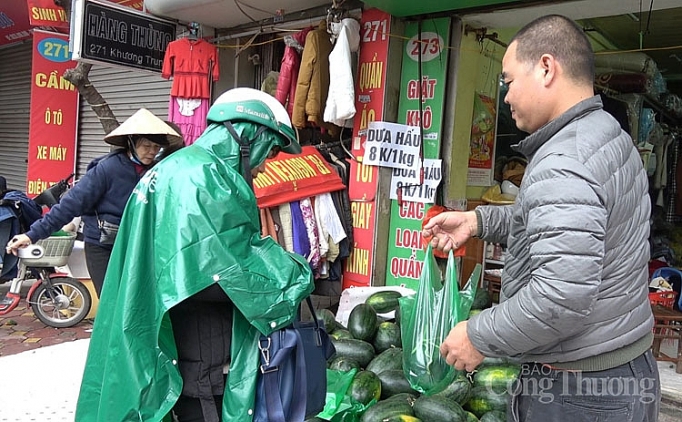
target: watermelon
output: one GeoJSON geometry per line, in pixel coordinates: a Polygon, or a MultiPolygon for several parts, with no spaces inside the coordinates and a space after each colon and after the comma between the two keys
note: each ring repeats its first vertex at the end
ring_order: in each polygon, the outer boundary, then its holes
{"type": "Polygon", "coordinates": [[[365,405],[369,403],[373,400],[379,400],[381,393],[381,382],[377,376],[377,375],[370,371],[358,371],[355,375],[349,387],[348,394],[356,401],[365,405]]]}
{"type": "Polygon", "coordinates": [[[387,370],[402,370],[402,348],[390,348],[381,353],[373,358],[366,367],[365,369],[373,372],[378,375],[387,370]]]}
{"type": "Polygon", "coordinates": [[[380,291],[382,292],[377,292],[371,295],[366,299],[365,304],[370,305],[378,313],[385,313],[393,311],[397,309],[399,305],[398,300],[403,295],[396,291],[380,291]]]}
{"type": "Polygon", "coordinates": [[[348,323],[348,329],[355,339],[371,342],[376,332],[378,325],[377,313],[370,305],[364,304],[359,304],[354,307],[349,316],[348,323]]]}
{"type": "Polygon", "coordinates": [[[509,394],[505,393],[501,394],[489,390],[484,386],[475,386],[472,390],[471,397],[464,406],[464,408],[480,418],[486,413],[495,410],[505,412],[507,407],[507,403],[509,399],[509,394]]]}
{"type": "Polygon", "coordinates": [[[354,359],[350,358],[347,356],[337,356],[332,359],[329,365],[329,369],[346,372],[352,369],[360,369],[360,364],[354,359]]]}
{"type": "Polygon", "coordinates": [[[491,300],[490,295],[488,291],[484,289],[477,289],[470,309],[483,309],[487,308],[491,306],[491,300]]]}
{"type": "Polygon", "coordinates": [[[394,415],[396,416],[391,416],[387,418],[382,419],[381,422],[422,422],[422,420],[413,416],[407,415],[394,415]]]}
{"type": "Polygon", "coordinates": [[[391,322],[383,322],[379,324],[372,343],[377,353],[380,353],[392,347],[402,347],[400,327],[396,324],[391,322]]]}
{"type": "Polygon", "coordinates": [[[479,422],[479,420],[473,413],[466,411],[465,410],[466,419],[467,417],[466,422],[479,422]]]}
{"type": "Polygon", "coordinates": [[[355,360],[359,363],[361,368],[366,367],[375,356],[375,352],[373,346],[365,341],[354,339],[335,339],[331,339],[336,351],[336,356],[343,356],[355,360]]]}
{"type": "Polygon", "coordinates": [[[448,385],[444,389],[431,395],[447,398],[461,404],[466,403],[469,399],[473,386],[465,374],[460,374],[448,385]]]}
{"type": "Polygon", "coordinates": [[[402,369],[396,370],[387,370],[378,375],[381,382],[382,389],[381,390],[381,398],[385,399],[399,393],[418,394],[410,385],[402,369]]]}
{"type": "Polygon", "coordinates": [[[426,396],[420,396],[415,402],[413,406],[414,414],[423,421],[436,422],[466,422],[467,418],[465,412],[459,404],[451,400],[444,397],[426,396]]]}
{"type": "Polygon", "coordinates": [[[412,405],[406,401],[391,399],[386,400],[382,400],[373,405],[366,410],[361,417],[360,422],[379,422],[394,416],[403,415],[407,415],[414,416],[412,405]]]}
{"type": "Polygon", "coordinates": [[[506,417],[506,412],[499,411],[495,410],[487,412],[481,416],[480,421],[483,422],[506,422],[507,418],[506,417]]]}
{"type": "Polygon", "coordinates": [[[353,339],[352,335],[348,330],[344,329],[335,329],[330,335],[331,338],[336,339],[353,339]]]}
{"type": "Polygon", "coordinates": [[[478,387],[483,387],[497,393],[503,393],[511,391],[512,386],[514,382],[518,377],[520,369],[519,365],[511,364],[503,364],[501,365],[485,365],[481,366],[474,372],[473,379],[474,385],[478,387]]]}
{"type": "Polygon", "coordinates": [[[333,333],[337,329],[343,327],[336,320],[334,315],[329,309],[323,308],[325,309],[320,309],[315,311],[316,315],[324,322],[324,326],[327,333],[333,333]]]}

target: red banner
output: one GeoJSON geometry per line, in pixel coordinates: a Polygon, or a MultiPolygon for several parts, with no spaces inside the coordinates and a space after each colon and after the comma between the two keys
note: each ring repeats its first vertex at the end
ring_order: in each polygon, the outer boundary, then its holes
{"type": "MultiPolygon", "coordinates": [[[[361,42],[358,62],[359,70],[356,82],[356,113],[354,120],[352,151],[353,156],[361,160],[363,155],[367,128],[370,122],[383,120],[386,76],[390,26],[390,15],[377,9],[368,9],[363,12],[361,23],[361,42]]],[[[366,166],[356,161],[351,161],[349,192],[353,223],[353,235],[354,241],[349,258],[345,262],[343,278],[343,288],[354,286],[367,286],[371,285],[374,248],[376,209],[375,199],[378,179],[378,166],[366,166]]]]}
{"type": "Polygon", "coordinates": [[[294,155],[288,154],[280,154],[275,158],[266,161],[265,172],[259,174],[253,181],[254,190],[259,208],[267,208],[285,203],[294,201],[324,193],[345,189],[343,182],[336,171],[325,160],[314,146],[304,146],[301,154],[294,155]]]}
{"type": "Polygon", "coordinates": [[[30,23],[33,26],[41,26],[46,25],[61,28],[69,28],[69,18],[64,9],[55,5],[53,0],[27,0],[30,23]]]}
{"type": "Polygon", "coordinates": [[[75,167],[76,132],[77,128],[79,95],[74,85],[67,81],[62,76],[65,70],[75,67],[77,63],[70,60],[70,54],[68,50],[68,36],[60,34],[35,30],[33,34],[32,78],[30,109],[30,120],[28,158],[27,192],[31,197],[38,194],[51,185],[73,172],[75,167]]]}
{"type": "MultiPolygon", "coordinates": [[[[69,18],[63,8],[59,7],[54,4],[54,0],[27,0],[30,22],[31,26],[49,26],[61,28],[69,28],[69,18]]],[[[143,9],[144,0],[109,0],[107,1],[139,10],[143,9]]]]}
{"type": "Polygon", "coordinates": [[[29,39],[31,36],[28,13],[25,0],[2,0],[0,3],[0,46],[14,43],[29,39]]]}

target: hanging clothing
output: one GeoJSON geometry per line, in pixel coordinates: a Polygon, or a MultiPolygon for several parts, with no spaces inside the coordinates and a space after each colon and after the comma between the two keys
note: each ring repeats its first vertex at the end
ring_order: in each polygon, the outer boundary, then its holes
{"type": "Polygon", "coordinates": [[[208,99],[188,99],[172,96],[169,103],[168,116],[169,120],[177,124],[180,128],[183,136],[184,144],[187,146],[193,144],[201,135],[207,126],[207,116],[210,104],[208,99]]]}
{"type": "Polygon", "coordinates": [[[164,57],[161,76],[166,79],[174,78],[171,89],[171,96],[189,99],[195,99],[199,98],[210,99],[210,88],[211,80],[214,82],[219,80],[219,66],[217,58],[217,50],[215,46],[202,39],[192,40],[185,37],[168,44],[164,57]]]}
{"type": "Polygon", "coordinates": [[[332,31],[339,36],[329,58],[329,64],[330,80],[335,82],[330,85],[324,113],[324,121],[332,123],[338,126],[345,126],[346,120],[353,118],[356,112],[355,105],[355,91],[351,61],[351,53],[358,51],[360,40],[360,24],[355,19],[347,18],[338,23],[332,23],[332,31]]]}
{"type": "Polygon", "coordinates": [[[320,257],[320,246],[314,212],[311,202],[309,198],[304,198],[299,201],[299,204],[310,246],[310,252],[308,259],[312,269],[315,270],[319,267],[320,257]]]}
{"type": "Polygon", "coordinates": [[[219,67],[217,57],[217,50],[215,46],[202,39],[195,39],[183,38],[169,43],[165,53],[162,69],[162,77],[166,79],[173,77],[168,113],[170,121],[177,124],[181,129],[185,145],[191,145],[203,133],[207,125],[207,116],[211,93],[211,82],[219,80],[219,67]]]}
{"type": "Polygon", "coordinates": [[[326,22],[322,21],[317,28],[309,32],[306,37],[296,88],[296,95],[294,99],[294,107],[292,119],[292,124],[298,128],[304,128],[309,123],[319,126],[324,126],[323,115],[330,83],[329,74],[329,56],[332,50],[332,46],[326,28],[326,22]]]}
{"type": "Polygon", "coordinates": [[[301,55],[304,49],[305,41],[307,34],[314,28],[310,27],[303,30],[292,35],[288,35],[284,39],[286,46],[281,64],[280,72],[275,95],[278,101],[286,107],[290,117],[293,115],[294,101],[299,72],[301,61],[301,55]]]}

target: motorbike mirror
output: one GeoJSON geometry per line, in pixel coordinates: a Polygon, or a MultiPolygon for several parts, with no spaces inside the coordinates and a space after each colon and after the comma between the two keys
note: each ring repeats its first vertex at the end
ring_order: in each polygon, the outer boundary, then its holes
{"type": "Polygon", "coordinates": [[[40,206],[45,206],[50,208],[58,203],[62,194],[68,190],[69,186],[69,182],[74,175],[73,173],[67,177],[63,179],[46,189],[32,200],[40,206]]]}

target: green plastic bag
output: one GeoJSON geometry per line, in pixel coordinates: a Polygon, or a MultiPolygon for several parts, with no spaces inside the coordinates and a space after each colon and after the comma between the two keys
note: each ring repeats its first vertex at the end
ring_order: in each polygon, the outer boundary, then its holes
{"type": "Polygon", "coordinates": [[[318,418],[330,421],[335,415],[343,413],[353,406],[348,399],[347,392],[358,369],[354,368],[348,371],[343,371],[327,369],[327,388],[325,406],[322,412],[317,415],[318,418]]]}
{"type": "Polygon", "coordinates": [[[449,253],[444,281],[429,244],[427,251],[416,295],[399,298],[402,323],[401,332],[403,347],[403,369],[406,377],[412,388],[426,395],[441,390],[452,382],[458,371],[448,364],[440,353],[440,346],[450,331],[458,322],[466,320],[473,300],[480,275],[480,266],[477,265],[465,288],[460,293],[459,289],[457,265],[453,253],[449,253]]]}

